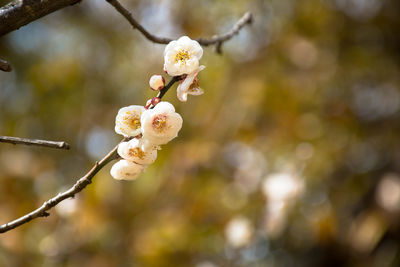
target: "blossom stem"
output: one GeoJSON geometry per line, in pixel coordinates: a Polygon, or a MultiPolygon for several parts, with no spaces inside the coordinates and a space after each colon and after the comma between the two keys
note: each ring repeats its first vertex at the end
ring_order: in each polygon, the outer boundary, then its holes
{"type": "Polygon", "coordinates": [[[181,76],[174,76],[164,88],[160,90],[157,96],[158,98],[162,99],[162,98],[172,86],[174,83],[180,80],[181,80],[181,76]]]}

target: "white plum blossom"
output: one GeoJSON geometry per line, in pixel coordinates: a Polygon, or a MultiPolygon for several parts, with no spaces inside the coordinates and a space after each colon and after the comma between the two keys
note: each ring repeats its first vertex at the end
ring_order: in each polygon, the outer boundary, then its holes
{"type": "Polygon", "coordinates": [[[141,145],[142,141],[143,140],[135,138],[127,142],[123,142],[119,144],[117,152],[124,159],[135,162],[135,163],[143,165],[148,165],[154,162],[157,156],[157,150],[155,149],[146,152],[141,149],[141,145]]]}
{"type": "Polygon", "coordinates": [[[245,217],[240,216],[232,219],[227,225],[225,229],[225,233],[228,243],[232,246],[237,248],[238,247],[242,247],[246,245],[250,242],[252,237],[254,233],[254,230],[250,221],[245,217]]]}
{"type": "Polygon", "coordinates": [[[136,136],[140,134],[141,132],[141,124],[140,119],[142,114],[145,110],[146,109],[142,106],[136,105],[132,105],[130,106],[121,108],[118,113],[116,117],[115,125],[115,129],[116,133],[126,136],[136,136]]]}
{"type": "Polygon", "coordinates": [[[163,76],[159,75],[154,75],[150,77],[149,84],[152,90],[156,90],[154,91],[161,90],[165,85],[165,80],[163,76]]]}
{"type": "Polygon", "coordinates": [[[193,40],[186,36],[183,36],[176,40],[170,42],[166,47],[164,51],[164,68],[167,73],[172,76],[180,76],[180,75],[193,73],[199,66],[199,61],[203,53],[203,49],[197,41],[193,40]]]}
{"type": "Polygon", "coordinates": [[[188,74],[185,79],[181,81],[177,88],[177,96],[180,101],[185,102],[187,101],[187,96],[188,94],[193,95],[202,95],[204,92],[199,86],[198,80],[197,76],[199,72],[206,68],[203,64],[200,67],[196,69],[193,73],[188,74]]]}
{"type": "Polygon", "coordinates": [[[148,100],[145,106],[133,105],[121,108],[116,116],[115,125],[115,132],[126,137],[136,137],[128,141],[120,143],[117,150],[122,159],[113,165],[110,171],[112,177],[118,180],[135,180],[145,168],[156,160],[157,156],[157,150],[161,149],[160,146],[167,143],[176,137],[182,126],[183,120],[180,114],[176,113],[173,105],[167,102],[161,102],[161,99],[174,82],[180,81],[177,90],[177,95],[179,100],[185,102],[188,95],[199,95],[203,94],[203,90],[199,86],[199,81],[196,75],[206,67],[198,63],[203,54],[203,49],[197,41],[193,40],[186,36],[183,36],[178,39],[169,43],[164,50],[164,70],[170,75],[174,77],[165,89],[165,79],[160,75],[152,75],[149,81],[150,88],[155,91],[161,90],[157,96],[148,100]]]}
{"type": "Polygon", "coordinates": [[[143,112],[141,119],[141,128],[143,139],[142,150],[147,151],[155,146],[165,144],[177,136],[180,129],[181,129],[183,121],[182,117],[177,113],[176,113],[173,105],[167,102],[163,101],[156,105],[153,109],[149,109],[143,112]]]}
{"type": "Polygon", "coordinates": [[[283,173],[274,173],[267,176],[264,181],[262,185],[262,190],[264,194],[269,200],[271,202],[281,202],[281,201],[285,202],[296,197],[297,196],[302,193],[304,185],[302,180],[296,176],[289,173],[281,172],[283,173]]]}
{"type": "Polygon", "coordinates": [[[144,170],[145,166],[138,164],[134,162],[123,159],[119,161],[113,165],[110,171],[110,173],[114,179],[119,180],[133,180],[137,178],[143,170],[144,170]]]}

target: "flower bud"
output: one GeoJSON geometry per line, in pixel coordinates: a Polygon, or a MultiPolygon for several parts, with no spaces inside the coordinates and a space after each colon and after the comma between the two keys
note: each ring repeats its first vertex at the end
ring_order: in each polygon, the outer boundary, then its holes
{"type": "Polygon", "coordinates": [[[151,88],[151,89],[155,91],[160,90],[165,87],[165,80],[163,76],[159,75],[154,75],[150,77],[149,84],[151,88]]]}
{"type": "Polygon", "coordinates": [[[159,97],[153,97],[153,98],[148,100],[146,103],[145,108],[147,109],[151,106],[155,106],[162,101],[161,100],[159,97]]]}
{"type": "Polygon", "coordinates": [[[158,97],[153,97],[151,100],[151,104],[155,106],[156,105],[161,102],[161,99],[158,97]]]}

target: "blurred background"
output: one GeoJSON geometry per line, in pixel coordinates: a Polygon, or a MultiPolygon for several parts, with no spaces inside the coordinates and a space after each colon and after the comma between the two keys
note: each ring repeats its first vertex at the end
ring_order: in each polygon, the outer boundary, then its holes
{"type": "MultiPolygon", "coordinates": [[[[206,94],[183,103],[177,101],[175,89],[168,92],[165,99],[173,104],[185,120],[179,137],[162,148],[156,161],[134,182],[115,181],[109,174],[111,164],[102,170],[88,187],[74,199],[65,201],[52,210],[50,217],[38,219],[0,236],[0,266],[184,266],[207,267],[238,266],[400,266],[400,2],[395,0],[256,0],[252,1],[138,0],[122,2],[149,31],[157,35],[176,38],[180,36],[207,37],[227,31],[248,10],[254,14],[254,24],[223,45],[223,55],[217,55],[212,47],[206,48],[201,62],[208,67],[200,75],[200,83],[206,94]]],[[[0,72],[0,135],[66,141],[72,145],[69,151],[0,144],[0,224],[5,223],[34,209],[44,201],[69,187],[122,139],[113,130],[116,113],[123,105],[142,104],[155,94],[148,87],[148,80],[152,74],[162,74],[164,45],[153,44],[136,31],[105,0],[85,0],[79,4],[51,14],[1,38],[0,57],[9,61],[14,69],[9,73],[0,72]]]]}

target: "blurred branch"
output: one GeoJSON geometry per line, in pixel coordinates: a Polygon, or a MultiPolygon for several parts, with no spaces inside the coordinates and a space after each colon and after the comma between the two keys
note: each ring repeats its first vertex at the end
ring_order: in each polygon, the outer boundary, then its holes
{"type": "Polygon", "coordinates": [[[15,0],[0,8],[0,37],[8,33],[18,29],[23,26],[44,16],[54,12],[62,8],[79,3],[82,0],[56,0],[58,1],[50,0],[15,0]]]}
{"type": "Polygon", "coordinates": [[[0,60],[0,70],[7,72],[10,72],[12,69],[11,65],[6,61],[1,59],[0,60]]]}
{"type": "Polygon", "coordinates": [[[60,193],[56,196],[44,202],[41,207],[15,220],[0,226],[0,233],[3,233],[13,229],[40,217],[46,217],[50,215],[47,211],[49,210],[64,200],[69,198],[73,198],[76,194],[82,191],[85,187],[91,183],[94,176],[105,166],[111,161],[118,158],[117,150],[118,144],[114,149],[109,152],[105,157],[95,164],[89,172],[78,180],[71,188],[64,192],[60,193]]]}
{"type": "Polygon", "coordinates": [[[41,146],[53,148],[66,149],[68,150],[70,147],[70,145],[64,141],[60,142],[43,140],[35,139],[30,139],[15,137],[4,136],[0,136],[0,142],[9,143],[16,145],[17,144],[32,145],[37,146],[41,146]]]}
{"type": "MultiPolygon", "coordinates": [[[[250,12],[246,12],[239,21],[235,24],[231,30],[224,34],[214,36],[208,39],[202,38],[196,39],[200,44],[204,46],[216,45],[216,49],[218,53],[221,53],[221,47],[224,42],[229,40],[235,35],[247,24],[251,24],[253,19],[252,20],[252,15],[250,12]]],[[[139,31],[149,40],[155,43],[163,44],[167,44],[174,39],[169,38],[156,36],[147,31],[139,22],[135,20],[130,11],[129,11],[123,6],[121,4],[118,0],[105,0],[109,3],[123,16],[124,16],[133,27],[139,31]]]]}
{"type": "MultiPolygon", "coordinates": [[[[0,37],[42,17],[65,7],[79,3],[82,0],[60,0],[56,1],[48,0],[43,0],[39,1],[35,0],[15,0],[0,8],[0,37]]],[[[229,32],[220,35],[216,35],[210,38],[200,38],[196,40],[202,45],[205,46],[215,45],[217,53],[220,53],[222,44],[230,39],[235,35],[247,24],[251,24],[253,19],[251,13],[247,11],[237,22],[229,32]]],[[[156,36],[147,31],[140,23],[136,21],[130,12],[117,0],[105,0],[109,3],[123,16],[124,16],[133,27],[138,30],[150,41],[161,44],[167,44],[174,39],[156,36]]]]}

